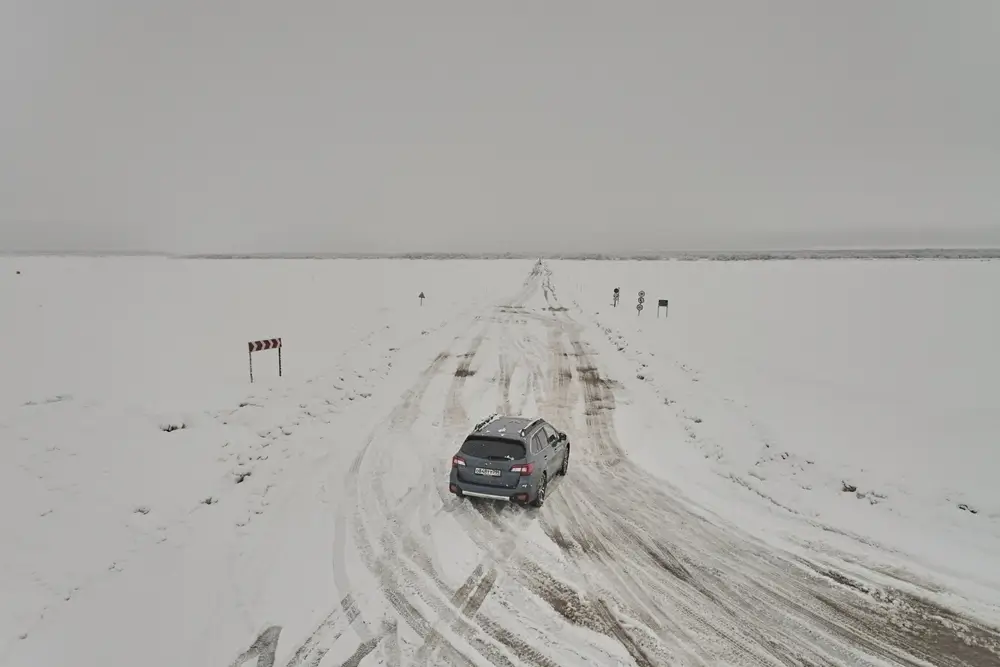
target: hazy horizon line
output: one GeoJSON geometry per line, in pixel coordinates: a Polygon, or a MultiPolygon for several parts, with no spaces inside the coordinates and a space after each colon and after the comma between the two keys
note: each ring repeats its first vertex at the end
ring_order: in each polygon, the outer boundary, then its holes
{"type": "Polygon", "coordinates": [[[813,259],[864,258],[885,259],[926,258],[961,259],[1000,259],[1000,246],[915,246],[909,247],[871,246],[831,246],[825,247],[750,249],[695,249],[607,252],[466,252],[458,251],[428,252],[418,251],[384,252],[226,252],[180,253],[163,251],[87,250],[0,250],[0,257],[154,257],[168,259],[195,259],[218,260],[257,259],[509,259],[600,260],[608,261],[638,259],[652,260],[715,259],[813,259]]]}

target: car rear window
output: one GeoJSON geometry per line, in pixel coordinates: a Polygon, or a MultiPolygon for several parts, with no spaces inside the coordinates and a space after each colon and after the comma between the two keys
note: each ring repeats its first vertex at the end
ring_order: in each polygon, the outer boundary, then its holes
{"type": "Polygon", "coordinates": [[[501,460],[513,460],[525,458],[525,447],[520,443],[515,441],[499,440],[467,439],[460,448],[463,454],[479,458],[501,460]]]}

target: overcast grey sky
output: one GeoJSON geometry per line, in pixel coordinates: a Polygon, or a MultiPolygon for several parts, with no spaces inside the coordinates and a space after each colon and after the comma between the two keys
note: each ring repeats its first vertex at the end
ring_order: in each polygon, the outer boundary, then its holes
{"type": "Polygon", "coordinates": [[[0,249],[148,249],[174,252],[476,250],[582,251],[850,245],[1000,245],[1000,0],[721,0],[442,2],[207,0],[0,0],[0,249]]]}

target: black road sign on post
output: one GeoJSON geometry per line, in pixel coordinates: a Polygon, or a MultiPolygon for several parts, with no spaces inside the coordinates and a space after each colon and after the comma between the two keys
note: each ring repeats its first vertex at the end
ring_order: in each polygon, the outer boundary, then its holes
{"type": "Polygon", "coordinates": [[[422,292],[421,291],[418,297],[420,300],[420,304],[422,307],[422,303],[425,297],[424,293],[422,292]]]}
{"type": "Polygon", "coordinates": [[[613,306],[616,308],[620,297],[620,290],[617,286],[613,291],[613,306]]]}
{"type": "Polygon", "coordinates": [[[663,308],[665,313],[665,318],[668,314],[668,307],[669,299],[659,299],[658,302],[657,317],[659,317],[659,312],[660,308],[663,308]]]}
{"type": "Polygon", "coordinates": [[[643,308],[645,292],[640,290],[638,294],[637,315],[640,314],[643,308]]]}

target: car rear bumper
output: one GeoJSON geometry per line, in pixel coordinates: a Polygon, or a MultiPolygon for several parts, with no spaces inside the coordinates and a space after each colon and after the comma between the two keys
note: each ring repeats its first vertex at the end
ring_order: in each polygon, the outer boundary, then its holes
{"type": "Polygon", "coordinates": [[[526,482],[514,488],[474,484],[459,480],[454,477],[450,480],[449,490],[453,493],[460,495],[506,502],[526,502],[533,497],[533,491],[526,482]]]}
{"type": "Polygon", "coordinates": [[[461,490],[462,495],[486,499],[502,501],[511,501],[513,497],[513,494],[507,495],[499,495],[495,493],[486,493],[465,489],[461,490]]]}

